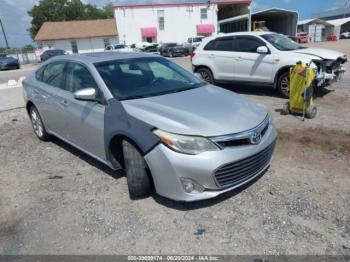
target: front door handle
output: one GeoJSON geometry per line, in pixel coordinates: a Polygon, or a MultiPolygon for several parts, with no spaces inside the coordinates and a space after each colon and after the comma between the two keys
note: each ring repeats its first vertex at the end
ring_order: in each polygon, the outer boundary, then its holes
{"type": "Polygon", "coordinates": [[[62,107],[67,107],[68,106],[68,102],[66,100],[62,100],[61,99],[60,104],[62,107]]]}
{"type": "Polygon", "coordinates": [[[210,54],[209,57],[210,58],[215,58],[215,55],[214,54],[210,54]]]}

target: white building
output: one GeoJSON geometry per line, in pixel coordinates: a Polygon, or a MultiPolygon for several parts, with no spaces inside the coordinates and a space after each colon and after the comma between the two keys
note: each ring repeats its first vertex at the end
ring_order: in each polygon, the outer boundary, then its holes
{"type": "Polygon", "coordinates": [[[216,0],[218,1],[196,2],[157,3],[147,4],[135,4],[115,5],[115,16],[118,27],[119,38],[120,42],[130,45],[131,44],[142,42],[185,42],[188,38],[200,35],[207,36],[218,33],[218,26],[219,20],[249,13],[250,0],[216,0]]]}
{"type": "Polygon", "coordinates": [[[34,40],[37,42],[38,46],[44,50],[51,49],[60,49],[64,50],[68,53],[79,53],[100,52],[104,51],[105,47],[111,44],[116,44],[118,41],[118,34],[115,19],[101,19],[97,20],[66,21],[60,22],[45,22],[38,32],[34,40]]]}
{"type": "Polygon", "coordinates": [[[346,17],[346,18],[337,19],[333,20],[329,20],[326,22],[328,22],[334,26],[334,35],[336,35],[339,40],[341,33],[346,32],[350,32],[350,17],[346,17]]]}
{"type": "Polygon", "coordinates": [[[317,18],[312,19],[302,20],[298,22],[298,32],[304,32],[308,33],[311,42],[315,42],[326,41],[328,36],[334,34],[334,27],[329,21],[325,21],[317,18]]]}

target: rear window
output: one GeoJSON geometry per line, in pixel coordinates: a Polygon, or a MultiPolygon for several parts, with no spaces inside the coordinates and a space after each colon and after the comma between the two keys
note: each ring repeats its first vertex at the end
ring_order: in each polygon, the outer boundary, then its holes
{"type": "Polygon", "coordinates": [[[209,42],[204,48],[204,50],[211,51],[233,51],[233,39],[232,37],[228,38],[224,37],[226,38],[218,38],[209,42]]]}

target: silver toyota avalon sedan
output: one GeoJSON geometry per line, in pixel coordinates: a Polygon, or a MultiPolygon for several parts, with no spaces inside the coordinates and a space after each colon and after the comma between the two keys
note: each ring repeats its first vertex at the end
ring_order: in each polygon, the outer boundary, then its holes
{"type": "Polygon", "coordinates": [[[211,198],[240,186],[263,174],[270,164],[274,150],[277,133],[269,115],[265,110],[253,102],[233,92],[205,83],[173,62],[155,55],[138,53],[94,53],[96,54],[61,56],[50,59],[24,81],[24,94],[27,110],[35,133],[39,139],[46,141],[55,136],[77,148],[115,170],[121,166],[125,169],[130,197],[137,198],[147,195],[154,188],[157,193],[171,199],[181,201],[193,201],[211,198]]]}

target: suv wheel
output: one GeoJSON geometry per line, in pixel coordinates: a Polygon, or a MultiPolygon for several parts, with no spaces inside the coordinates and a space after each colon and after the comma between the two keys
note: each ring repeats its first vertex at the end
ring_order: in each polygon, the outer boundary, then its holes
{"type": "Polygon", "coordinates": [[[127,141],[123,139],[122,144],[124,160],[124,164],[127,181],[129,192],[130,198],[133,199],[144,197],[151,193],[152,183],[150,178],[147,172],[147,166],[144,159],[138,150],[131,144],[127,141]]]}
{"type": "Polygon", "coordinates": [[[203,80],[211,84],[214,84],[214,78],[210,70],[206,68],[201,68],[196,71],[196,72],[200,74],[202,79],[203,80]]]}
{"type": "Polygon", "coordinates": [[[282,97],[287,98],[289,98],[289,84],[290,86],[289,72],[285,72],[280,76],[278,80],[277,85],[278,90],[282,97]]]}
{"type": "Polygon", "coordinates": [[[31,106],[29,113],[32,125],[33,128],[36,135],[39,139],[43,141],[47,141],[50,140],[51,137],[47,132],[43,124],[42,120],[36,107],[35,106],[31,106]]]}

